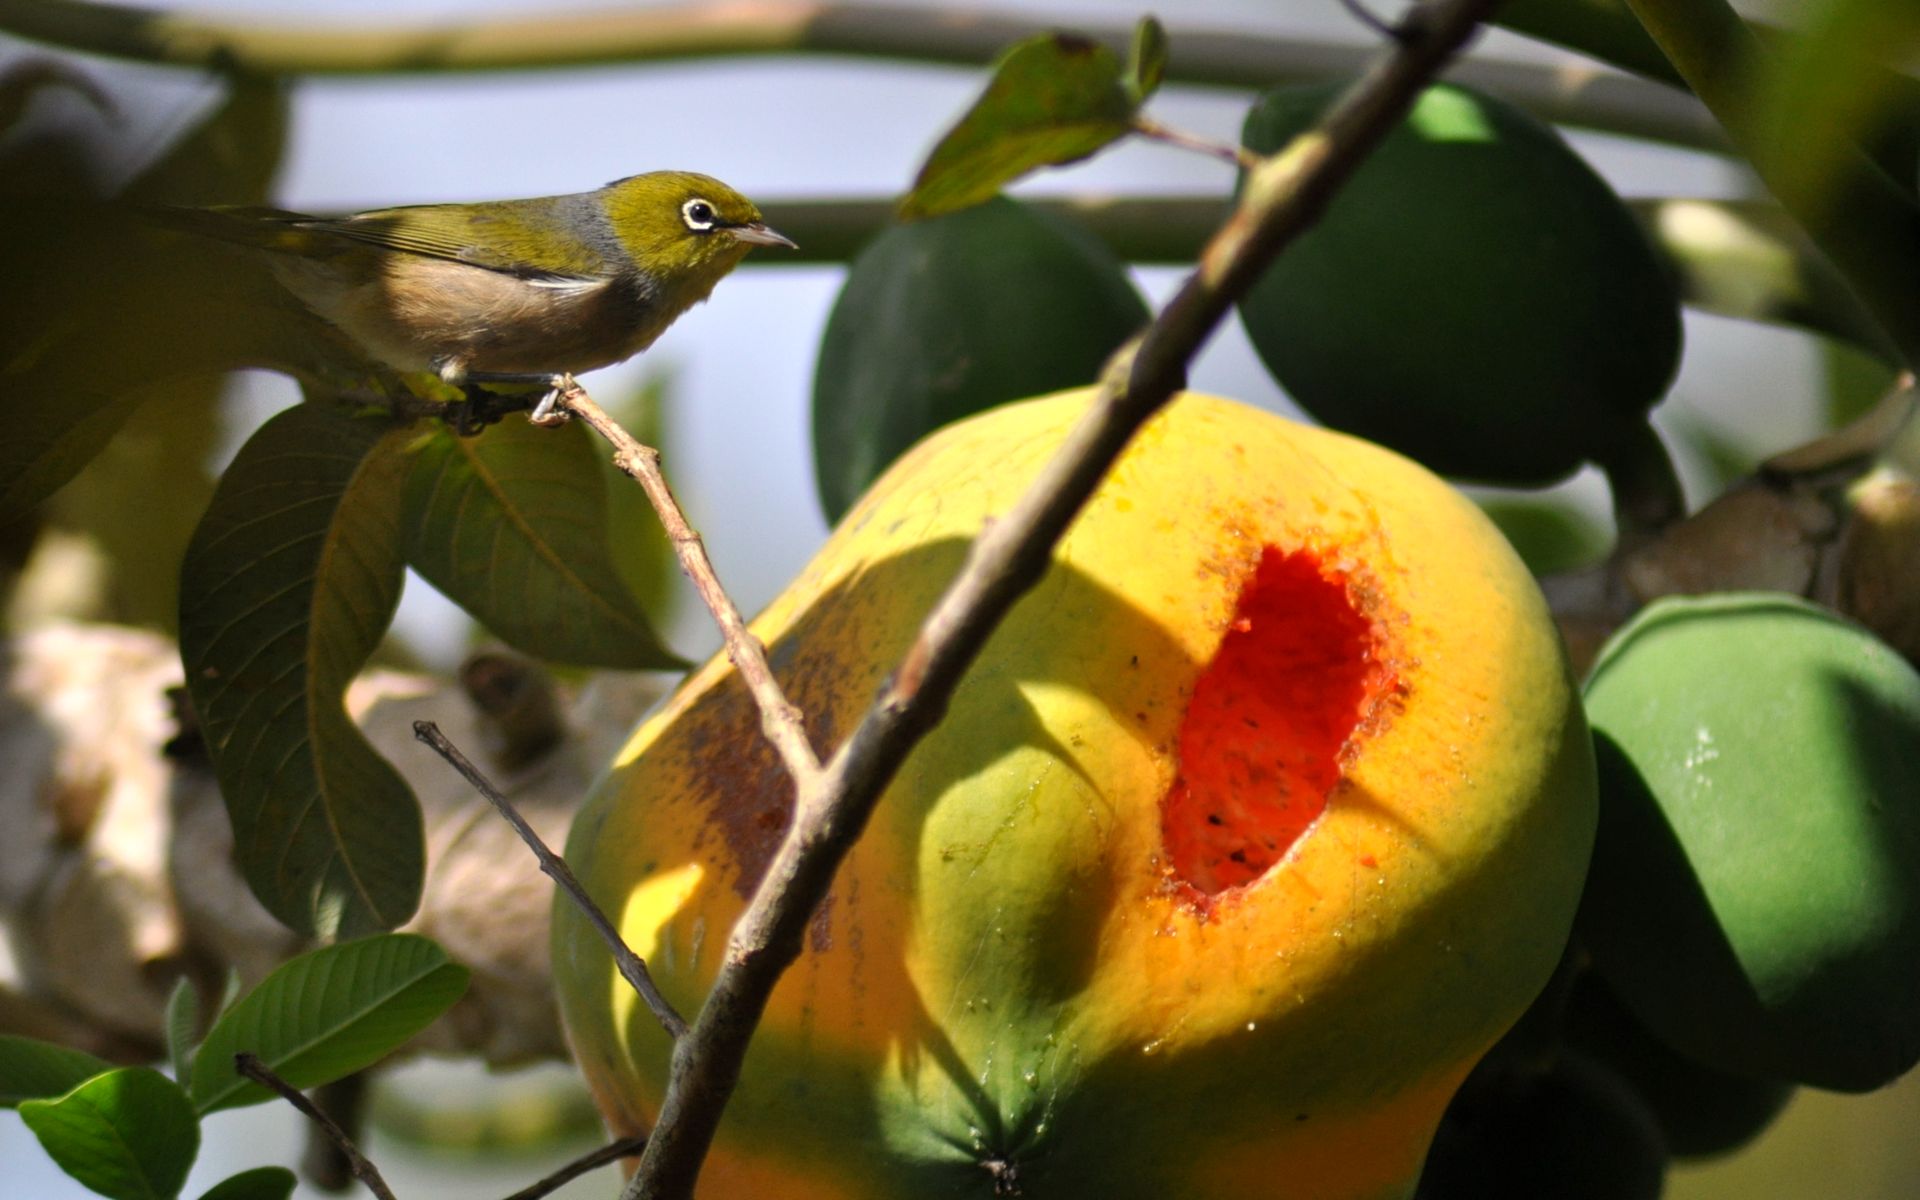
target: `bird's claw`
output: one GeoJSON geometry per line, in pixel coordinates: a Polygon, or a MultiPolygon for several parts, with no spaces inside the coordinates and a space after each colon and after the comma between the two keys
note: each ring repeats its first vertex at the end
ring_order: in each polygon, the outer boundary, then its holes
{"type": "Polygon", "coordinates": [[[562,402],[579,387],[570,373],[563,373],[552,378],[550,389],[542,396],[529,415],[530,422],[537,427],[552,427],[564,424],[571,419],[572,414],[562,402]]]}

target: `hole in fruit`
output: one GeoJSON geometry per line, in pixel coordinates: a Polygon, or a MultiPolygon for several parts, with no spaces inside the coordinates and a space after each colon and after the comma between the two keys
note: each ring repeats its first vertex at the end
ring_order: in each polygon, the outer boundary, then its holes
{"type": "Polygon", "coordinates": [[[1198,678],[1178,739],[1178,774],[1163,803],[1163,842],[1176,879],[1208,898],[1256,879],[1282,857],[1323,810],[1341,772],[1341,752],[1378,699],[1394,685],[1393,672],[1383,661],[1373,622],[1356,608],[1345,579],[1306,550],[1289,553],[1268,546],[1238,600],[1235,616],[1216,654],[1198,678]]]}

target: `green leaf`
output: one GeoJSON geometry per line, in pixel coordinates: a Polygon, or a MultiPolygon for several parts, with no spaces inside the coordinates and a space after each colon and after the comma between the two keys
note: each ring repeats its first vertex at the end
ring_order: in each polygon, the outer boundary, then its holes
{"type": "Polygon", "coordinates": [[[59,1097],[90,1077],[113,1070],[113,1065],[90,1054],[64,1046],[18,1035],[0,1035],[0,1108],[11,1108],[25,1100],[59,1097]]]}
{"type": "Polygon", "coordinates": [[[184,1183],[200,1143],[198,1120],[184,1090],[158,1072],[146,1067],[126,1067],[96,1076],[59,1098],[23,1101],[19,1114],[60,1168],[92,1191],[117,1200],[172,1200],[184,1183]]]}
{"type": "Polygon", "coordinates": [[[176,1079],[183,1082],[190,1078],[190,1070],[199,1022],[198,994],[191,981],[183,976],[177,982],[169,996],[165,1012],[165,1030],[168,1055],[176,1079]]]}
{"type": "Polygon", "coordinates": [[[1158,89],[1165,76],[1168,51],[1166,32],[1157,19],[1150,15],[1142,18],[1137,26],[1130,51],[1123,84],[1136,110],[1158,89]]]}
{"type": "Polygon", "coordinates": [[[993,77],[981,97],[935,147],[899,210],[905,219],[924,218],[976,205],[994,196],[1004,185],[1038,167],[1066,164],[1084,158],[1129,133],[1137,105],[1123,83],[1119,59],[1103,45],[1076,35],[1049,32],[1017,43],[998,60],[993,77]]]}
{"type": "Polygon", "coordinates": [[[418,804],[397,772],[371,748],[344,711],[341,695],[387,629],[404,579],[400,506],[409,459],[401,452],[406,435],[383,422],[352,419],[326,406],[302,405],[282,412],[256,431],[225,474],[188,550],[181,581],[181,644],[190,694],[203,726],[235,833],[235,858],[255,894],[276,917],[298,932],[324,938],[389,928],[408,918],[418,903],[424,869],[424,837],[418,804]]]}
{"type": "Polygon", "coordinates": [[[336,1080],[372,1065],[409,1040],[461,997],[470,974],[427,937],[390,933],[323,948],[285,962],[216,1022],[197,1053],[189,1090],[201,1113],[272,1100],[272,1093],[236,1073],[233,1056],[242,1051],[252,1053],[289,1084],[303,1090],[336,1080]]]}
{"type": "Polygon", "coordinates": [[[286,81],[266,76],[234,75],[227,77],[228,94],[225,100],[159,160],[128,185],[124,197],[129,200],[183,204],[246,204],[266,201],[284,154],[288,113],[286,81]]]}
{"type": "Polygon", "coordinates": [[[994,405],[1093,381],[1112,351],[1148,321],[1149,312],[1111,252],[1087,231],[1063,218],[1003,197],[972,209],[884,231],[855,260],[828,323],[814,380],[813,439],[819,495],[828,518],[835,521],[905,448],[935,428],[994,405]]]}
{"type": "Polygon", "coordinates": [[[1759,117],[1768,136],[1792,150],[1779,156],[1777,181],[1769,185],[1775,192],[1827,195],[1851,166],[1849,161],[1862,145],[1873,148],[1882,166],[1909,195],[1914,191],[1915,150],[1920,144],[1920,129],[1912,126],[1920,81],[1891,69],[1893,64],[1913,61],[1920,53],[1920,5],[1911,0],[1830,0],[1812,13],[1803,33],[1766,58],[1756,88],[1759,117]]]}
{"type": "Polygon", "coordinates": [[[80,472],[104,448],[130,416],[139,401],[134,397],[67,388],[37,373],[0,376],[0,391],[9,395],[6,405],[7,435],[0,439],[0,527],[18,520],[80,472]]]}
{"type": "Polygon", "coordinates": [[[544,430],[520,419],[508,419],[471,439],[440,428],[414,443],[404,505],[408,560],[418,572],[508,643],[530,655],[560,662],[615,668],[676,668],[686,665],[665,648],[614,566],[607,483],[592,434],[579,422],[544,430]]]}
{"type": "Polygon", "coordinates": [[[225,1179],[204,1194],[199,1200],[289,1200],[298,1179],[292,1171],[282,1167],[269,1166],[248,1170],[225,1179]]]}

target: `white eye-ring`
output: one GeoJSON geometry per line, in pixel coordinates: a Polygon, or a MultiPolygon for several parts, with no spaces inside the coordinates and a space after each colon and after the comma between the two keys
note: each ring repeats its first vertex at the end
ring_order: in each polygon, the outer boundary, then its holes
{"type": "Polygon", "coordinates": [[[717,223],[717,214],[712,204],[705,199],[693,198],[684,202],[680,209],[684,222],[689,229],[696,232],[705,232],[714,229],[717,223]]]}

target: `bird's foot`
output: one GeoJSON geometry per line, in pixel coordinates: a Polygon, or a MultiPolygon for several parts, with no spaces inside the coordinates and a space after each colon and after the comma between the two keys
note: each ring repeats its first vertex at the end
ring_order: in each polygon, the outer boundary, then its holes
{"type": "Polygon", "coordinates": [[[544,394],[529,415],[530,423],[540,427],[552,427],[566,423],[572,415],[565,405],[565,400],[579,390],[579,386],[570,373],[562,373],[552,377],[550,390],[544,394]]]}

